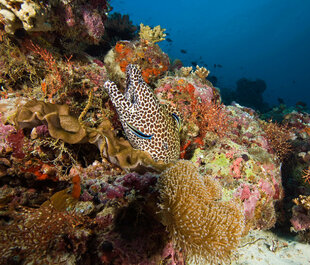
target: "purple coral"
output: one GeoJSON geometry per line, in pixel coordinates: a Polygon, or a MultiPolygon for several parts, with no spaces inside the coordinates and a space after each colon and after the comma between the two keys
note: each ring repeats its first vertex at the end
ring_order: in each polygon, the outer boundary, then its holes
{"type": "Polygon", "coordinates": [[[25,155],[23,151],[24,139],[24,134],[22,130],[20,130],[15,134],[10,134],[7,138],[7,140],[9,144],[13,150],[13,156],[17,158],[21,159],[25,157],[25,155]]]}

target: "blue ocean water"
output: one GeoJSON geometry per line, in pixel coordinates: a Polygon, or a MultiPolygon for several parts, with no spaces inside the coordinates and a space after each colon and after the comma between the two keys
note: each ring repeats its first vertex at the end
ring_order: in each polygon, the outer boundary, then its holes
{"type": "Polygon", "coordinates": [[[129,15],[134,24],[143,23],[152,26],[160,25],[166,29],[167,36],[171,41],[165,41],[160,43],[161,48],[173,59],[180,58],[185,66],[189,66],[193,64],[204,65],[218,78],[217,86],[220,88],[235,89],[237,80],[244,78],[252,80],[261,79],[266,82],[267,88],[263,94],[264,100],[271,105],[278,104],[278,98],[282,98],[287,105],[293,105],[300,100],[310,105],[310,15],[310,1],[306,0],[289,1],[285,0],[262,0],[258,1],[238,0],[234,1],[228,0],[206,0],[148,1],[142,0],[122,1],[110,0],[113,11],[129,15]]]}

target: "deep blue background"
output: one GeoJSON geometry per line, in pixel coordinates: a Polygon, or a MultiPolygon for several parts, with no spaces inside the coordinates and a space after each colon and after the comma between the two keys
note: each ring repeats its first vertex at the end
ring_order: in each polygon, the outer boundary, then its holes
{"type": "Polygon", "coordinates": [[[288,105],[293,105],[298,101],[303,101],[310,105],[310,0],[297,0],[293,1],[283,0],[202,0],[198,1],[178,0],[158,0],[154,1],[138,0],[110,0],[114,11],[129,15],[134,24],[143,23],[152,26],[160,25],[165,28],[172,42],[166,41],[159,43],[163,50],[173,59],[178,58],[182,60],[185,65],[190,65],[193,61],[201,65],[206,64],[211,73],[217,76],[219,80],[217,86],[234,89],[236,80],[244,77],[254,80],[258,78],[265,80],[267,84],[267,89],[264,94],[265,101],[272,104],[277,104],[277,97],[283,98],[288,105]],[[222,64],[222,68],[214,68],[213,64],[222,64]],[[187,54],[181,53],[181,49],[187,50],[187,54]]]}

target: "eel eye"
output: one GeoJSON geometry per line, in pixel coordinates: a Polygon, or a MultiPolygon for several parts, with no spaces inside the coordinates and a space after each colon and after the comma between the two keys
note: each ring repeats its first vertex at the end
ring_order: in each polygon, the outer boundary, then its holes
{"type": "Polygon", "coordinates": [[[178,115],[174,113],[172,113],[172,116],[176,121],[179,132],[181,131],[181,121],[178,115]]]}
{"type": "Polygon", "coordinates": [[[131,131],[133,133],[140,138],[145,139],[149,139],[149,140],[151,139],[153,135],[148,135],[143,133],[139,130],[130,124],[126,122],[126,123],[128,127],[131,131]]]}

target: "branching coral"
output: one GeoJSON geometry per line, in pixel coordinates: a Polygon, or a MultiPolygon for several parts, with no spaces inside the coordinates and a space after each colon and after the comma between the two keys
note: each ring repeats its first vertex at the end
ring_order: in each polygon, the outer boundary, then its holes
{"type": "Polygon", "coordinates": [[[141,40],[145,40],[149,42],[154,43],[159,42],[165,40],[166,34],[164,33],[165,29],[162,29],[159,25],[153,28],[147,25],[145,27],[145,25],[141,23],[140,26],[140,30],[139,35],[141,40]]]}
{"type": "Polygon", "coordinates": [[[220,201],[221,195],[221,187],[215,180],[207,176],[203,177],[199,175],[196,168],[191,162],[180,160],[174,165],[170,167],[161,174],[158,181],[158,187],[160,194],[161,204],[160,204],[162,219],[175,243],[180,247],[184,248],[189,258],[198,262],[208,262],[213,264],[226,263],[229,259],[232,252],[237,246],[243,230],[244,224],[244,216],[240,206],[237,202],[229,201],[220,201]]]}
{"type": "Polygon", "coordinates": [[[210,72],[211,71],[209,71],[204,67],[200,67],[197,65],[196,64],[196,69],[194,73],[200,78],[201,78],[201,80],[205,81],[205,80],[208,76],[210,72]]]}

